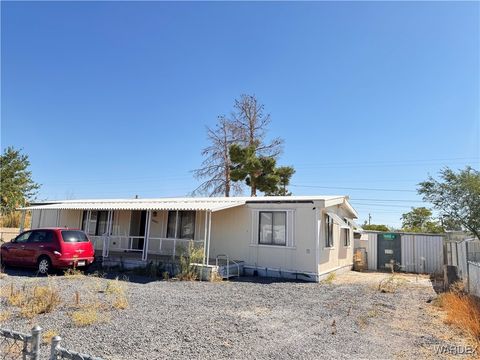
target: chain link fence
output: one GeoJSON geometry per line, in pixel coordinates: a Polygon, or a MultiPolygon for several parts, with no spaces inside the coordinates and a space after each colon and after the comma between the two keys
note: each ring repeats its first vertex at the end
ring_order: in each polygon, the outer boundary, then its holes
{"type": "MultiPolygon", "coordinates": [[[[40,358],[45,359],[45,353],[43,357],[40,348],[42,329],[38,326],[32,328],[30,335],[8,329],[0,329],[0,360],[39,360],[40,358]]],[[[55,336],[52,340],[48,357],[49,360],[60,360],[64,359],[69,360],[103,360],[100,358],[74,351],[61,347],[60,343],[62,339],[58,336],[55,336]]]]}

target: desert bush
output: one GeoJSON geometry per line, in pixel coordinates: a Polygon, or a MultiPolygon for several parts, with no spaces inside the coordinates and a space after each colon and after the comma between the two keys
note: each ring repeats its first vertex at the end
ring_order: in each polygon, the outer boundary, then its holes
{"type": "Polygon", "coordinates": [[[183,251],[180,257],[180,271],[177,277],[179,280],[190,281],[197,280],[198,276],[197,269],[191,264],[197,263],[201,263],[203,260],[203,247],[195,247],[193,241],[190,241],[187,250],[183,251]]]}
{"type": "Polygon", "coordinates": [[[480,299],[468,294],[466,294],[462,291],[457,289],[440,295],[438,303],[446,312],[446,317],[445,321],[449,324],[455,326],[461,330],[467,335],[478,345],[480,345],[480,299]]]}

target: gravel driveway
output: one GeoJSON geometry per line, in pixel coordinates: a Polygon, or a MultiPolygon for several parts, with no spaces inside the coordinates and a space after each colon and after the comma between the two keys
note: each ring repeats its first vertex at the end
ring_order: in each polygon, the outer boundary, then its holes
{"type": "MultiPolygon", "coordinates": [[[[130,280],[127,285],[129,308],[124,310],[108,309],[109,320],[85,327],[75,327],[69,316],[76,291],[83,292],[95,285],[105,286],[108,280],[82,276],[74,279],[59,276],[47,279],[31,277],[29,273],[12,273],[0,280],[2,287],[21,286],[26,282],[41,283],[50,281],[61,290],[63,306],[52,313],[37,316],[33,321],[14,316],[0,326],[26,332],[37,323],[45,330],[56,329],[64,339],[62,346],[108,359],[165,359],[169,358],[254,359],[322,358],[331,359],[443,358],[435,353],[434,345],[466,345],[458,333],[442,322],[442,313],[430,302],[436,295],[428,278],[414,275],[398,275],[404,280],[395,293],[382,293],[377,290],[378,283],[389,274],[350,272],[337,277],[331,284],[284,282],[255,278],[242,278],[236,281],[208,283],[203,282],[156,281],[146,282],[130,280]]],[[[43,353],[48,354],[47,345],[43,345],[43,353]]],[[[4,301],[0,304],[5,311],[7,307],[4,301]]]]}

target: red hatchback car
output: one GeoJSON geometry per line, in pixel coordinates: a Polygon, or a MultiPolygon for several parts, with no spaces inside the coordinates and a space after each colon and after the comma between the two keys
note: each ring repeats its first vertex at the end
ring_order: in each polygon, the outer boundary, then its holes
{"type": "Polygon", "coordinates": [[[94,249],[92,244],[88,237],[83,231],[74,229],[62,228],[43,228],[23,232],[10,242],[3,244],[0,249],[1,261],[2,265],[19,266],[24,267],[37,268],[39,273],[46,274],[53,269],[63,269],[71,267],[88,267],[94,260],[94,249]]]}

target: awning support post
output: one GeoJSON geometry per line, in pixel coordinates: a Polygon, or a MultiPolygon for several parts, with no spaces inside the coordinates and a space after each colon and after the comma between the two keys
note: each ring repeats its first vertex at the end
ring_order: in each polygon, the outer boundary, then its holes
{"type": "Polygon", "coordinates": [[[209,213],[208,234],[208,239],[207,252],[206,256],[207,264],[208,264],[210,254],[210,250],[211,232],[211,224],[212,212],[210,209],[209,213]]]}
{"type": "Polygon", "coordinates": [[[142,255],[142,260],[145,261],[147,260],[148,252],[149,239],[150,231],[151,215],[152,211],[150,210],[147,211],[146,222],[144,238],[144,241],[142,255]]]}
{"type": "Polygon", "coordinates": [[[26,210],[22,210],[21,216],[20,225],[19,233],[22,233],[24,231],[25,227],[26,210]]]}
{"type": "MultiPolygon", "coordinates": [[[[205,216],[204,233],[204,238],[203,255],[203,265],[206,265],[206,255],[207,239],[207,235],[208,217],[208,212],[209,211],[205,210],[205,216]]],[[[208,266],[208,263],[207,264],[208,266]]]]}
{"type": "Polygon", "coordinates": [[[86,221],[85,229],[84,230],[87,235],[89,235],[90,222],[91,218],[91,210],[87,210],[86,221]]]}

